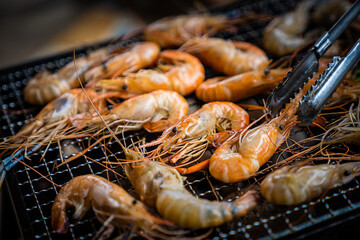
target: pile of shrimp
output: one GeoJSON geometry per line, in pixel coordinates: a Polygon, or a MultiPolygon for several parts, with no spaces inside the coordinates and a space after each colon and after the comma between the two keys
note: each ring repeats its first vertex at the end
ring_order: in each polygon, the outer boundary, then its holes
{"type": "Polygon", "coordinates": [[[96,81],[100,79],[117,77],[123,75],[127,73],[134,72],[140,69],[154,65],[158,57],[160,51],[160,47],[156,43],[152,42],[139,42],[127,47],[122,48],[113,50],[113,55],[106,60],[102,62],[102,64],[95,67],[86,72],[84,77],[86,82],[92,82],[96,81]]]}
{"type": "Polygon", "coordinates": [[[135,73],[131,73],[119,78],[106,79],[99,81],[96,87],[98,90],[108,96],[112,95],[123,98],[129,98],[141,94],[161,89],[166,90],[172,90],[177,92],[184,96],[188,95],[194,91],[199,84],[203,82],[204,78],[204,68],[200,61],[195,57],[185,52],[174,50],[164,50],[159,55],[156,67],[152,69],[144,69],[135,73]]]}
{"type": "MultiPolygon", "coordinates": [[[[91,208],[100,222],[107,228],[99,237],[108,238],[116,227],[121,233],[125,228],[146,238],[169,238],[186,236],[188,229],[205,229],[219,226],[254,211],[264,201],[278,205],[296,205],[319,197],[328,190],[348,183],[360,174],[360,164],[351,160],[358,160],[357,151],[350,151],[347,146],[358,142],[360,130],[360,106],[350,105],[360,97],[360,85],[351,74],[336,91],[321,115],[306,131],[311,136],[299,142],[291,139],[292,134],[299,129],[296,113],[301,99],[311,87],[319,75],[315,75],[277,117],[273,118],[269,115],[265,106],[255,106],[243,105],[238,102],[255,96],[259,98],[269,93],[292,70],[287,66],[282,65],[275,68],[265,51],[252,43],[209,37],[213,33],[233,27],[249,18],[230,20],[222,16],[215,16],[204,14],[162,19],[148,26],[143,35],[144,40],[123,48],[102,48],[86,56],[76,59],[55,73],[44,71],[34,76],[24,90],[25,99],[32,104],[48,104],[15,135],[0,143],[1,157],[11,152],[13,157],[34,152],[46,145],[71,138],[88,137],[95,142],[86,146],[64,163],[74,160],[98,144],[104,144],[103,153],[112,152],[106,147],[110,140],[115,140],[126,157],[122,159],[115,155],[117,162],[104,162],[119,165],[138,195],[131,196],[121,186],[95,175],[77,176],[62,187],[53,204],[51,215],[53,231],[64,234],[68,229],[67,207],[75,207],[74,219],[80,218],[91,208]],[[251,186],[242,190],[233,202],[206,200],[192,195],[185,183],[185,174],[192,174],[201,170],[205,173],[210,184],[212,179],[222,183],[253,182],[251,186]],[[136,147],[133,141],[132,149],[124,146],[124,132],[141,130],[146,130],[153,140],[142,139],[136,147]],[[188,99],[197,98],[203,104],[189,113],[188,99]],[[216,76],[206,79],[204,66],[212,70],[216,76]],[[290,153],[291,156],[280,160],[280,157],[290,153]],[[252,106],[257,112],[252,116],[252,106]],[[341,163],[344,158],[351,163],[341,163]],[[179,49],[166,49],[171,46],[179,49]]],[[[295,11],[274,19],[265,29],[263,46],[270,54],[281,55],[293,53],[313,39],[301,34],[306,30],[313,2],[305,1],[295,11]]],[[[329,61],[320,59],[319,74],[325,69],[329,61]]],[[[7,161],[0,165],[0,180],[4,177],[7,161]]],[[[210,231],[193,239],[208,237],[210,231]]],[[[102,167],[114,171],[99,161],[102,167]]]]}
{"type": "Polygon", "coordinates": [[[121,235],[127,228],[146,238],[155,237],[165,239],[179,235],[184,232],[167,230],[162,226],[172,226],[172,222],[166,221],[151,214],[147,208],[142,202],[135,199],[120,186],[96,175],[82,175],[74,178],[62,187],[52,206],[51,213],[51,224],[54,231],[58,233],[66,233],[68,230],[68,221],[66,215],[66,210],[70,207],[75,207],[75,211],[73,217],[76,219],[81,218],[90,208],[94,211],[97,218],[107,228],[103,233],[98,232],[99,238],[106,239],[110,237],[116,227],[121,235]]]}
{"type": "Polygon", "coordinates": [[[147,163],[138,162],[132,165],[125,165],[125,171],[134,188],[143,202],[150,207],[155,207],[161,216],[170,221],[183,228],[190,228],[197,229],[218,226],[235,218],[243,216],[258,205],[260,201],[260,197],[258,191],[250,190],[233,202],[226,202],[210,201],[206,199],[200,199],[190,194],[184,185],[184,177],[181,177],[176,170],[159,162],[151,161],[147,163]]]}
{"type": "Polygon", "coordinates": [[[83,83],[88,82],[89,85],[99,79],[111,76],[118,76],[122,74],[139,70],[139,69],[153,65],[157,60],[160,48],[156,43],[148,42],[140,42],[127,47],[110,50],[110,47],[106,47],[102,48],[82,57],[75,59],[60,69],[59,71],[52,73],[46,70],[42,70],[30,79],[24,90],[24,97],[26,101],[32,104],[44,105],[55,99],[71,89],[80,87],[83,83]]]}
{"type": "Polygon", "coordinates": [[[10,152],[12,154],[4,160],[1,166],[0,174],[4,174],[4,167],[11,161],[16,160],[20,160],[16,157],[25,152],[24,156],[28,159],[27,155],[36,151],[45,146],[49,147],[51,143],[59,143],[65,139],[84,137],[90,137],[96,141],[77,155],[72,157],[68,161],[76,158],[81,155],[101,140],[111,138],[113,134],[123,133],[126,131],[133,131],[144,129],[151,133],[160,132],[173,125],[186,116],[188,109],[188,104],[185,98],[176,92],[165,90],[159,90],[131,98],[113,106],[111,110],[107,109],[104,98],[99,98],[98,94],[91,89],[73,89],[49,103],[16,134],[0,143],[1,157],[10,152]]]}

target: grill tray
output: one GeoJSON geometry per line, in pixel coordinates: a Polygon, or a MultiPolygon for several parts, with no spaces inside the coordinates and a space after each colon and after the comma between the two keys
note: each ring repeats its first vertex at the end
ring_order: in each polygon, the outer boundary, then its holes
{"type": "MultiPolygon", "coordinates": [[[[248,215],[216,228],[209,237],[213,239],[266,239],[308,236],[323,230],[327,230],[334,225],[360,218],[360,182],[356,179],[343,187],[329,191],[319,202],[313,201],[300,205],[288,207],[275,206],[265,202],[248,215]]],[[[59,188],[44,179],[37,173],[22,164],[18,164],[7,174],[7,184],[16,209],[16,213],[21,225],[22,232],[26,239],[92,239],[101,226],[91,211],[80,222],[69,217],[70,222],[69,231],[66,235],[60,235],[53,232],[51,228],[51,207],[59,188]]],[[[0,120],[0,136],[9,136],[14,134],[32,117],[41,109],[24,103],[22,90],[30,78],[42,69],[54,71],[72,61],[73,51],[60,55],[5,69],[0,71],[0,104],[2,108],[0,120]]],[[[55,144],[50,146],[45,156],[41,159],[44,150],[36,152],[31,155],[31,161],[24,161],[47,178],[62,186],[75,176],[86,174],[94,174],[109,178],[120,185],[131,194],[135,193],[128,180],[121,177],[106,169],[97,163],[106,159],[101,145],[96,146],[84,156],[59,168],[54,167],[61,163],[59,146],[55,144]]],[[[196,196],[216,201],[215,193],[221,201],[232,201],[255,180],[231,184],[224,184],[212,178],[207,172],[203,171],[188,176],[186,183],[188,189],[196,196]]],[[[257,2],[245,1],[213,10],[213,12],[225,14],[229,16],[236,16],[250,11],[276,15],[294,8],[297,2],[284,0],[273,0],[257,2]]],[[[251,42],[261,47],[261,40],[262,32],[267,23],[260,20],[242,25],[236,33],[225,32],[218,34],[219,37],[251,42]]],[[[81,149],[87,142],[86,138],[63,142],[61,146],[62,152],[69,152],[63,156],[65,160],[72,155],[73,149],[81,149]]],[[[123,158],[122,152],[115,142],[110,142],[109,146],[113,154],[106,154],[110,161],[115,159],[114,156],[123,158]]],[[[141,137],[146,137],[150,140],[158,137],[142,131],[135,133],[131,132],[126,134],[126,139],[141,137]]],[[[75,51],[78,56],[109,43],[104,43],[100,45],[86,47],[75,51]]],[[[192,112],[202,104],[191,95],[188,99],[192,112]]],[[[138,40],[132,39],[115,44],[126,45],[138,40]]],[[[121,168],[115,165],[109,167],[123,175],[121,168]]],[[[195,236],[204,232],[193,231],[195,236]]],[[[211,71],[207,70],[207,76],[211,75],[211,71]]],[[[254,101],[261,101],[255,97],[254,101]]]]}

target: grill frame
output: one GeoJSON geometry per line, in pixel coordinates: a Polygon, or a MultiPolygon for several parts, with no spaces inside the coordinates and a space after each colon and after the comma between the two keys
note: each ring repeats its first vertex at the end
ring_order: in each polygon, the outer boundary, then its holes
{"type": "MultiPolygon", "coordinates": [[[[253,212],[228,224],[215,228],[210,238],[217,239],[254,239],[298,238],[312,236],[320,231],[329,231],[330,227],[349,222],[360,218],[360,188],[359,177],[352,182],[341,187],[330,191],[318,204],[316,200],[293,207],[276,207],[268,203],[264,203],[253,212]],[[302,216],[302,212],[310,212],[302,217],[310,219],[294,226],[292,220],[302,216]],[[337,206],[339,201],[345,201],[345,207],[337,206]],[[271,216],[263,217],[264,212],[271,216]],[[281,230],[281,226],[288,226],[285,228],[281,230]],[[325,211],[329,213],[320,214],[325,211]]],[[[70,231],[65,235],[58,235],[51,231],[49,210],[59,188],[43,179],[23,164],[18,164],[7,174],[6,185],[11,195],[24,238],[51,239],[61,239],[65,238],[80,239],[92,238],[101,225],[97,221],[93,213],[89,212],[81,221],[75,221],[69,213],[70,231]],[[93,231],[78,235],[88,229],[90,225],[93,231]],[[33,220],[36,214],[40,216],[33,220]]],[[[2,109],[0,121],[1,125],[0,134],[6,136],[15,134],[27,120],[38,112],[40,108],[33,109],[31,113],[21,110],[34,108],[23,101],[21,91],[31,76],[42,69],[55,70],[72,60],[73,51],[0,70],[0,104],[2,109]]],[[[93,155],[97,156],[102,151],[100,146],[96,147],[83,157],[56,170],[51,168],[62,161],[58,155],[59,147],[52,145],[43,159],[39,162],[43,149],[31,155],[32,161],[25,160],[25,163],[30,165],[61,186],[77,174],[92,173],[106,177],[108,171],[103,169],[90,159],[93,155]],[[63,179],[58,179],[64,175],[68,175],[63,179]]],[[[279,0],[257,2],[247,1],[211,10],[215,13],[225,13],[229,16],[235,16],[253,10],[266,9],[268,13],[277,14],[288,9],[296,3],[279,0]],[[276,6],[279,8],[271,10],[269,6],[276,6]]],[[[189,176],[186,183],[188,189],[199,197],[204,197],[214,200],[215,198],[207,181],[207,174],[203,172],[189,176]]],[[[248,183],[221,184],[209,176],[210,181],[221,200],[231,201],[237,198],[237,194],[242,193],[244,188],[248,183]]],[[[261,47],[259,33],[264,25],[255,21],[256,31],[249,30],[245,27],[238,32],[247,32],[235,35],[224,32],[219,34],[218,37],[249,41],[261,47]]],[[[78,57],[99,47],[105,46],[110,42],[105,42],[75,50],[78,57]]],[[[134,191],[127,180],[118,178],[110,172],[110,178],[135,195],[134,191]]],[[[190,111],[197,109],[201,103],[192,96],[187,98],[190,102],[190,111]]],[[[143,131],[127,134],[127,138],[139,136],[150,136],[143,131]]],[[[73,146],[78,146],[88,139],[77,139],[69,142],[73,146]]],[[[115,44],[126,45],[139,40],[135,38],[125,41],[121,41],[115,44]]],[[[122,151],[116,151],[115,156],[122,156],[122,151]]],[[[254,98],[255,102],[261,103],[259,98],[254,98]]],[[[207,70],[207,76],[212,75],[211,71],[207,70]]],[[[103,156],[96,160],[104,160],[103,156]]],[[[194,231],[195,235],[202,232],[194,231]]],[[[115,148],[115,143],[109,143],[115,148]]],[[[113,167],[121,172],[118,167],[113,167]]]]}

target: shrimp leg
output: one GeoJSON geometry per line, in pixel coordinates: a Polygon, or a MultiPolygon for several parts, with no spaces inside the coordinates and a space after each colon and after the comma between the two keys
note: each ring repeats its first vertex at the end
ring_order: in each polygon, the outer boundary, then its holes
{"type": "Polygon", "coordinates": [[[209,166],[210,160],[211,159],[208,159],[201,162],[190,167],[186,168],[177,167],[176,170],[181,174],[190,174],[201,170],[209,166]]]}
{"type": "Polygon", "coordinates": [[[178,162],[180,159],[182,163],[188,162],[192,157],[200,158],[210,144],[211,142],[211,135],[217,132],[230,131],[239,131],[245,129],[249,123],[249,116],[247,112],[236,104],[229,102],[212,102],[204,105],[198,110],[171,126],[164,130],[162,136],[158,139],[139,147],[142,148],[152,146],[159,144],[157,148],[147,154],[149,157],[155,159],[159,156],[169,156],[166,159],[174,163],[178,162]],[[198,149],[194,155],[194,149],[198,149]]]}

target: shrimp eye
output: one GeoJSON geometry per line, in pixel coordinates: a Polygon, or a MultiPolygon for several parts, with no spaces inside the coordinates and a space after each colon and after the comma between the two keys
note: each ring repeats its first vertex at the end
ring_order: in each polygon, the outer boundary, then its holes
{"type": "Polygon", "coordinates": [[[106,69],[108,68],[107,63],[108,62],[103,62],[102,65],[103,69],[107,70],[106,69]]]}
{"type": "Polygon", "coordinates": [[[173,127],[172,132],[175,133],[177,132],[177,127],[175,127],[177,126],[173,127]]]}
{"type": "Polygon", "coordinates": [[[154,179],[159,179],[163,177],[163,174],[159,172],[158,172],[154,175],[154,179]]]}
{"type": "Polygon", "coordinates": [[[265,75],[267,75],[271,72],[270,71],[269,69],[265,69],[264,72],[265,75]]]}
{"type": "Polygon", "coordinates": [[[136,205],[137,203],[138,202],[134,199],[132,202],[132,205],[136,205]]]}
{"type": "Polygon", "coordinates": [[[125,83],[122,87],[123,90],[127,90],[128,88],[128,87],[125,83]]]}
{"type": "Polygon", "coordinates": [[[284,129],[284,125],[280,125],[279,127],[281,131],[282,130],[284,129]]]}
{"type": "Polygon", "coordinates": [[[345,170],[343,174],[345,175],[343,176],[347,176],[351,175],[351,171],[349,170],[345,170]]]}

